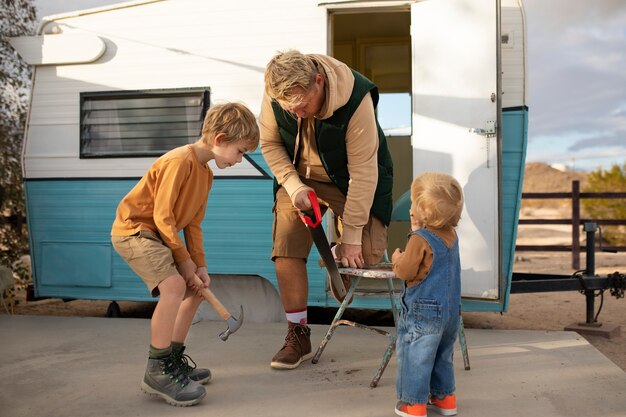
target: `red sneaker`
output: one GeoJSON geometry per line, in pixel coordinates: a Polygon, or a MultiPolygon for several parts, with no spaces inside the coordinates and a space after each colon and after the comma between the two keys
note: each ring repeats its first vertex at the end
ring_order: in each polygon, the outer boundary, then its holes
{"type": "Polygon", "coordinates": [[[457,414],[456,399],[455,393],[447,396],[442,399],[438,399],[435,397],[430,397],[428,405],[428,409],[432,410],[444,416],[453,416],[457,414]]]}
{"type": "Polygon", "coordinates": [[[398,402],[395,409],[395,413],[400,416],[407,417],[427,417],[426,404],[407,404],[403,402],[398,402]]]}

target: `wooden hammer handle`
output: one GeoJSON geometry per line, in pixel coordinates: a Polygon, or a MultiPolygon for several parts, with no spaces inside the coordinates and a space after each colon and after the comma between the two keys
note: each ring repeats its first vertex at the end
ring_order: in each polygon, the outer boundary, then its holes
{"type": "MultiPolygon", "coordinates": [[[[220,317],[224,320],[228,320],[231,316],[229,312],[213,293],[209,288],[203,288],[201,292],[203,297],[210,303],[212,307],[220,317]]],[[[194,279],[197,285],[203,285],[203,281],[196,275],[194,275],[194,279]]]]}

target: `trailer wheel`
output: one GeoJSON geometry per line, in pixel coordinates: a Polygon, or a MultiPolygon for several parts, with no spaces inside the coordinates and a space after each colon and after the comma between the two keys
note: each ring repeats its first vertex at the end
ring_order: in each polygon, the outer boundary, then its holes
{"type": "Polygon", "coordinates": [[[121,317],[121,311],[119,306],[116,301],[111,301],[107,309],[106,316],[106,317],[117,318],[121,317]]]}

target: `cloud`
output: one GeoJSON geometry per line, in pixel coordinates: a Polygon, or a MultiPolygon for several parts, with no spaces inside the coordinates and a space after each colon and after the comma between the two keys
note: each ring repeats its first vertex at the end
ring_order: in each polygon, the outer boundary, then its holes
{"type": "Polygon", "coordinates": [[[588,171],[592,171],[600,168],[607,169],[616,164],[620,166],[626,162],[624,155],[625,147],[605,147],[607,148],[571,151],[545,152],[534,152],[528,156],[526,162],[542,162],[550,164],[558,164],[567,166],[573,169],[578,169],[588,171]]]}
{"type": "Polygon", "coordinates": [[[624,103],[620,103],[610,114],[611,116],[620,117],[625,117],[626,119],[626,102],[624,103]]]}
{"type": "Polygon", "coordinates": [[[626,16],[626,5],[623,0],[604,0],[591,2],[588,0],[553,0],[549,1],[541,0],[524,0],[524,7],[529,17],[528,21],[530,26],[534,21],[543,32],[558,32],[563,28],[576,27],[582,24],[596,25],[600,26],[604,24],[619,21],[626,16]],[[534,12],[531,14],[528,13],[530,11],[534,12]]]}
{"type": "Polygon", "coordinates": [[[626,159],[626,142],[625,138],[626,132],[621,132],[620,136],[611,135],[609,136],[600,136],[582,140],[578,141],[569,147],[568,150],[575,151],[592,148],[597,148],[612,147],[615,149],[621,149],[623,158],[626,159]]]}

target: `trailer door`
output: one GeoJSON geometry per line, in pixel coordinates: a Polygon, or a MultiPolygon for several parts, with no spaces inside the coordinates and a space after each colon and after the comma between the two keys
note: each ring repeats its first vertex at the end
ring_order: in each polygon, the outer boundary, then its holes
{"type": "Polygon", "coordinates": [[[497,0],[449,0],[418,2],[411,7],[413,128],[411,141],[413,153],[413,175],[428,171],[441,171],[453,175],[462,185],[466,201],[458,231],[460,240],[462,275],[462,292],[464,297],[497,302],[501,300],[503,287],[500,280],[499,205],[499,129],[498,59],[497,0]]]}

